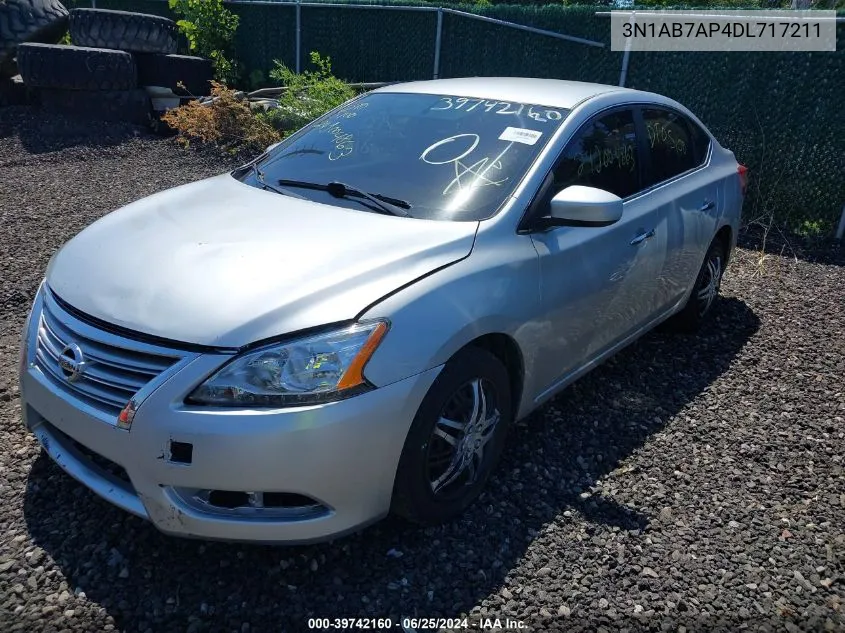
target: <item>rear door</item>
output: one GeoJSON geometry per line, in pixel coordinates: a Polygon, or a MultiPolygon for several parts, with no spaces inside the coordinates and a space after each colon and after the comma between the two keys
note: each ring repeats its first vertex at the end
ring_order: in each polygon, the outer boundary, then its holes
{"type": "Polygon", "coordinates": [[[644,162],[644,186],[665,227],[666,241],[666,255],[664,267],[656,277],[658,301],[662,306],[673,305],[683,299],[696,278],[707,249],[714,235],[721,207],[724,203],[718,184],[707,168],[711,149],[709,135],[685,115],[668,107],[648,105],[640,109],[640,134],[646,140],[644,162]]]}

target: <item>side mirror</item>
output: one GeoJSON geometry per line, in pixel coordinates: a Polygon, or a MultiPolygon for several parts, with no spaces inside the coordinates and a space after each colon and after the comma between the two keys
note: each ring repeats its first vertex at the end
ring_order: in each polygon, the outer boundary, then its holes
{"type": "Polygon", "coordinates": [[[623,207],[622,199],[615,195],[604,190],[592,187],[577,185],[572,185],[557,193],[550,202],[550,218],[544,218],[546,226],[605,226],[615,223],[622,217],[623,207]]]}

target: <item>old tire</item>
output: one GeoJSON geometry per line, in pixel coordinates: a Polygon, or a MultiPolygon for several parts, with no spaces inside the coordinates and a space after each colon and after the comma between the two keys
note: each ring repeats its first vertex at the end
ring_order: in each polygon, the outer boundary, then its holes
{"type": "Polygon", "coordinates": [[[498,461],[513,413],[509,375],[504,365],[491,352],[475,347],[466,347],[449,360],[425,396],[411,426],[403,448],[394,485],[392,511],[415,523],[430,525],[450,520],[462,512],[479,496],[498,461]]]}
{"type": "Polygon", "coordinates": [[[67,29],[68,11],[58,0],[6,0],[0,3],[0,76],[10,76],[15,74],[14,56],[18,44],[29,41],[52,43],[58,42],[67,29]]]}
{"type": "Polygon", "coordinates": [[[103,49],[30,43],[19,45],[18,54],[18,64],[23,81],[31,87],[88,90],[129,90],[137,87],[137,72],[133,56],[126,52],[103,49]]]}
{"type": "Polygon", "coordinates": [[[210,93],[210,81],[213,77],[212,65],[210,60],[198,57],[182,55],[136,54],[139,86],[158,86],[168,88],[180,95],[205,96],[210,93]],[[182,89],[178,84],[184,85],[182,89]]]}
{"type": "Polygon", "coordinates": [[[75,9],[70,14],[69,28],[72,42],[76,45],[81,46],[128,51],[138,53],[152,53],[171,54],[177,51],[177,26],[172,20],[160,16],[129,12],[97,9],[75,9]]]}
{"type": "Polygon", "coordinates": [[[151,121],[151,103],[147,93],[143,89],[115,90],[71,90],[52,88],[42,88],[39,93],[42,107],[49,112],[100,120],[124,122],[140,125],[149,125],[151,121]]]}

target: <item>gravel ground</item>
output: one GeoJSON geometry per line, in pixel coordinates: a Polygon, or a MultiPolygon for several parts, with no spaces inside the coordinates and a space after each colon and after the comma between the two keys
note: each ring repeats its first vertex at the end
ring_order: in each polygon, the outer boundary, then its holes
{"type": "Polygon", "coordinates": [[[729,269],[716,320],[696,337],[654,333],[600,368],[516,428],[489,493],[460,520],[443,528],[420,530],[393,519],[331,544],[290,548],[205,543],[164,537],[148,524],[104,503],[53,465],[22,427],[16,373],[19,329],[48,259],[58,246],[100,215],[152,191],[220,172],[233,162],[124,127],[41,118],[25,108],[0,110],[0,614],[2,631],[304,631],[309,617],[371,616],[468,617],[471,630],[483,618],[511,618],[532,630],[845,630],[845,308],[845,257],[841,250],[807,251],[798,259],[740,248],[729,269]]]}

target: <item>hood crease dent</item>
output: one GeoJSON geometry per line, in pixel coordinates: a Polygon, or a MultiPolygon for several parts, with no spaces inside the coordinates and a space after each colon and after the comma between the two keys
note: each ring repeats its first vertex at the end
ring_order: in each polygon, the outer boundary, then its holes
{"type": "Polygon", "coordinates": [[[47,284],[54,293],[70,306],[98,320],[146,335],[197,345],[238,348],[253,342],[357,317],[364,309],[399,288],[470,255],[479,222],[449,222],[396,217],[317,203],[250,187],[225,174],[151,195],[99,219],[65,244],[51,260],[47,273],[47,284]]]}

